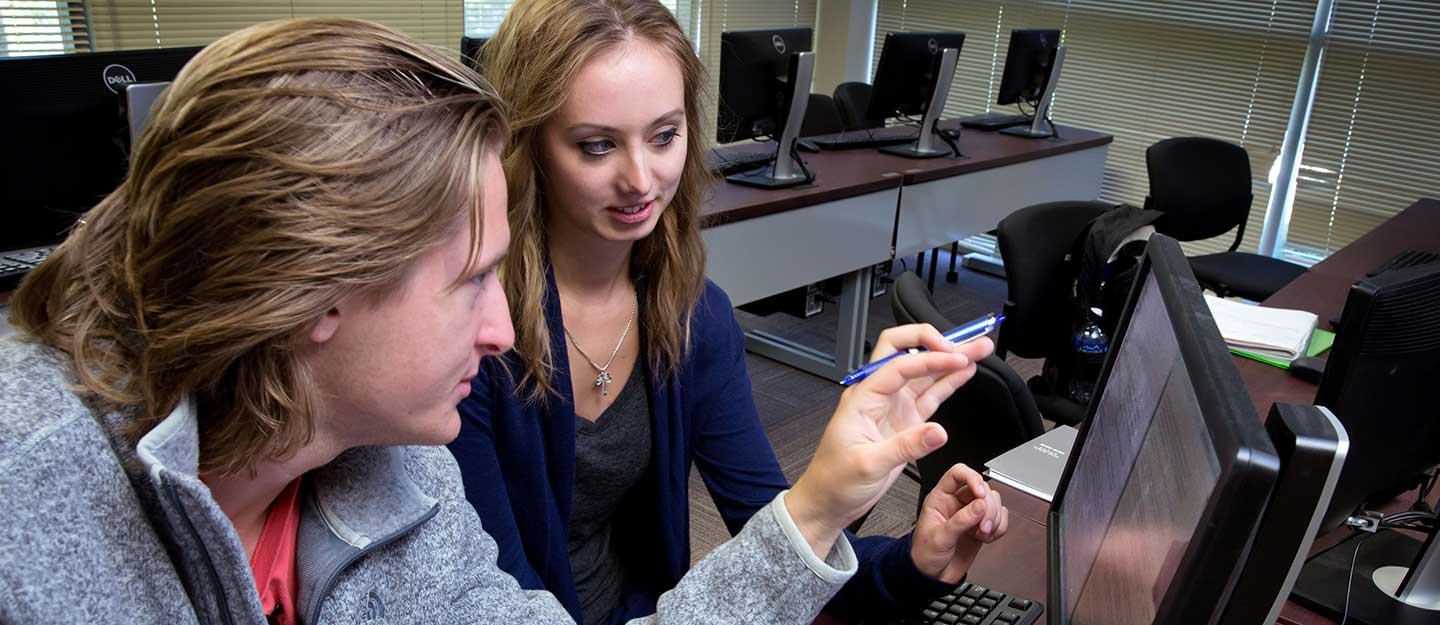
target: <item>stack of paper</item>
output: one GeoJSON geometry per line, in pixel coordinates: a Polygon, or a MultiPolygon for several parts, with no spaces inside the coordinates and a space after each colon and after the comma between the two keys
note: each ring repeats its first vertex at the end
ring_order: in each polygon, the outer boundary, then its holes
{"type": "Polygon", "coordinates": [[[1272,308],[1245,304],[1206,295],[1205,298],[1219,331],[1230,348],[1288,362],[1305,354],[1312,335],[1317,326],[1318,316],[1307,311],[1272,308]]]}
{"type": "Polygon", "coordinates": [[[1052,501],[1078,431],[1072,427],[1062,425],[989,461],[986,476],[1049,502],[1052,501]]]}

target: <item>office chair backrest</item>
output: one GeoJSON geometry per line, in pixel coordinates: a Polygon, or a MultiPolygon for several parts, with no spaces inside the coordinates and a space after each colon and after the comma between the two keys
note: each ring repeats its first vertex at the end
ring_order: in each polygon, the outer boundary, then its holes
{"type": "Polygon", "coordinates": [[[1183,137],[1163,140],[1149,147],[1146,154],[1149,190],[1145,208],[1163,211],[1166,215],[1155,223],[1158,232],[1182,241],[1191,241],[1211,238],[1240,227],[1231,251],[1238,247],[1249,213],[1252,201],[1250,160],[1244,148],[1224,141],[1199,137],[1183,137]]]}
{"type": "MultiPolygon", "coordinates": [[[[978,362],[975,376],[938,408],[932,420],[946,428],[950,436],[945,446],[918,461],[921,501],[955,462],[962,462],[977,470],[994,457],[1042,434],[1044,430],[1040,413],[1024,381],[998,356],[990,356],[978,362]]],[[[897,323],[929,323],[944,332],[953,325],[935,306],[923,281],[915,273],[905,272],[897,279],[892,294],[892,307],[897,323]]]]}
{"type": "Polygon", "coordinates": [[[1007,317],[1000,330],[999,355],[1009,352],[1027,358],[1045,358],[1067,346],[1075,309],[1072,299],[1071,284],[1066,278],[1066,259],[1077,237],[1090,221],[1114,205],[1102,202],[1065,201],[1033,205],[1014,212],[999,223],[997,238],[1007,277],[1008,296],[1004,311],[1007,317]]]}
{"type": "Polygon", "coordinates": [[[809,99],[805,116],[802,123],[801,136],[811,136],[829,134],[844,131],[845,127],[834,101],[829,95],[811,93],[809,99]]]}
{"type": "Polygon", "coordinates": [[[872,85],[862,82],[846,82],[838,85],[833,92],[833,97],[846,130],[853,130],[883,127],[883,121],[872,121],[865,118],[865,113],[868,107],[872,89],[872,85]]]}

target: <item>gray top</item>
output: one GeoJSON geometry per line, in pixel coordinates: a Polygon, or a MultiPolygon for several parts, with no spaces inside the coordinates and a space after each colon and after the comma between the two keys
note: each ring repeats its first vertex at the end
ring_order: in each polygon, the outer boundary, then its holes
{"type": "MultiPolygon", "coordinates": [[[[121,413],[98,411],[72,391],[74,372],[65,354],[12,336],[0,339],[0,503],[0,624],[133,623],[267,625],[239,536],[196,474],[199,448],[196,414],[188,399],[136,444],[118,432],[131,418],[121,413]]],[[[306,475],[297,556],[301,624],[570,623],[570,615],[550,593],[524,590],[496,565],[498,550],[465,496],[458,467],[445,447],[396,446],[354,448],[306,475]]],[[[681,625],[721,623],[807,625],[857,569],[850,544],[842,537],[824,563],[813,554],[785,508],[783,494],[754,515],[741,532],[700,561],[677,586],[660,597],[656,613],[632,623],[681,625]]]]}
{"type": "Polygon", "coordinates": [[[652,449],[650,409],[642,369],[637,363],[612,404],[593,422],[576,415],[576,466],[569,534],[570,565],[585,624],[592,625],[605,621],[619,601],[625,580],[624,566],[613,544],[613,515],[625,495],[642,477],[649,463],[652,449]]]}

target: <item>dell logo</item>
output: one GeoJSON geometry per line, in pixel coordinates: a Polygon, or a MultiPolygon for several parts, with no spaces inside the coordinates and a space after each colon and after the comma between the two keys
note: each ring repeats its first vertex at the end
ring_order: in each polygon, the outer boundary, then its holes
{"type": "Polygon", "coordinates": [[[120,93],[121,89],[130,84],[137,82],[135,75],[130,69],[122,65],[112,64],[105,67],[102,73],[103,80],[106,86],[114,93],[120,93]]]}
{"type": "Polygon", "coordinates": [[[772,43],[778,54],[785,54],[787,48],[784,40],[779,34],[772,36],[772,43]]]}
{"type": "Polygon", "coordinates": [[[929,53],[933,55],[936,54],[939,49],[939,43],[934,39],[932,38],[928,40],[928,49],[929,53]]]}

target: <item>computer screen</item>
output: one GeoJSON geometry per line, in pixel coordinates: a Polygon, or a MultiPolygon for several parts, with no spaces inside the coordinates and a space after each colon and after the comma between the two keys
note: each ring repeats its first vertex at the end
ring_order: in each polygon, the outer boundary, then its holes
{"type": "Polygon", "coordinates": [[[1045,88],[1061,37],[1060,30],[1034,29],[1017,29],[1012,32],[1007,52],[1002,80],[997,97],[997,104],[1006,105],[1021,102],[1033,103],[1040,98],[1045,88]]]}
{"type": "Polygon", "coordinates": [[[1063,475],[1050,514],[1050,624],[1103,625],[1210,622],[1233,585],[1278,471],[1278,460],[1176,241],[1158,234],[1151,239],[1087,417],[1063,475]]]}
{"type": "Polygon", "coordinates": [[[717,142],[724,143],[768,136],[777,138],[783,133],[791,99],[790,75],[794,53],[811,51],[812,30],[808,28],[779,29],[723,32],[721,36],[721,58],[717,142]]]}
{"type": "Polygon", "coordinates": [[[919,115],[924,113],[933,93],[942,50],[949,48],[961,51],[966,34],[958,32],[907,32],[903,33],[887,33],[873,82],[874,88],[865,114],[867,119],[878,121],[902,115],[919,115]]]}
{"type": "Polygon", "coordinates": [[[0,250],[11,250],[56,243],[62,239],[76,218],[114,190],[126,173],[129,150],[128,120],[121,104],[127,84],[170,81],[200,48],[192,47],[0,59],[0,117],[6,124],[5,140],[0,141],[0,178],[3,182],[4,207],[0,207],[0,250]]]}

